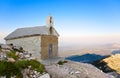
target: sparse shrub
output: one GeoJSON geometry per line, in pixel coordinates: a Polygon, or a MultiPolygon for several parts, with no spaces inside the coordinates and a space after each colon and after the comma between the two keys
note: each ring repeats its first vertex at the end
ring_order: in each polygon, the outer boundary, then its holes
{"type": "Polygon", "coordinates": [[[21,69],[28,68],[26,67],[31,66],[31,68],[41,73],[43,73],[45,69],[44,70],[44,65],[43,65],[39,62],[36,60],[20,60],[22,61],[17,61],[16,64],[17,67],[21,69]]]}
{"type": "Polygon", "coordinates": [[[44,71],[44,67],[41,63],[39,66],[39,67],[36,68],[36,71],[40,72],[42,74],[45,70],[44,71]]]}
{"type": "Polygon", "coordinates": [[[31,69],[35,70],[41,73],[42,74],[45,70],[44,65],[43,65],[39,62],[36,60],[20,60],[22,61],[19,60],[14,63],[5,61],[0,61],[0,76],[6,76],[7,78],[11,78],[11,76],[16,76],[16,78],[23,78],[23,76],[21,72],[22,69],[28,68],[28,66],[31,66],[31,69]]]}
{"type": "MultiPolygon", "coordinates": [[[[22,70],[29,67],[30,66],[32,67],[30,69],[36,70],[36,71],[41,73],[42,74],[45,70],[44,65],[39,62],[40,61],[34,60],[29,60],[25,59],[19,60],[19,56],[16,55],[16,50],[12,50],[14,49],[10,50],[11,51],[7,52],[7,57],[12,58],[16,60],[15,62],[9,62],[4,60],[0,61],[0,76],[6,76],[6,78],[11,78],[12,76],[16,76],[16,78],[23,78],[23,76],[21,72],[22,70]]],[[[23,50],[23,48],[19,49],[22,50],[23,50]]]]}
{"type": "Polygon", "coordinates": [[[13,52],[7,52],[7,56],[15,59],[16,60],[18,60],[18,56],[14,54],[16,53],[13,52]]]}
{"type": "Polygon", "coordinates": [[[66,61],[62,61],[65,63],[69,62],[65,60],[66,61]]]}
{"type": "Polygon", "coordinates": [[[39,66],[40,64],[41,63],[36,60],[30,60],[30,66],[31,64],[34,68],[39,66]]]}
{"type": "Polygon", "coordinates": [[[0,61],[0,76],[6,76],[6,78],[11,78],[11,76],[19,76],[17,77],[22,78],[23,76],[20,70],[19,71],[19,67],[18,69],[15,64],[10,62],[2,61],[0,61]]]}
{"type": "Polygon", "coordinates": [[[5,67],[5,61],[0,61],[0,76],[6,75],[5,74],[6,65],[5,67]]]}
{"type": "Polygon", "coordinates": [[[9,50],[11,51],[10,52],[15,53],[17,52],[13,50],[9,50]]]}
{"type": "Polygon", "coordinates": [[[64,65],[62,64],[67,63],[67,61],[61,61],[61,59],[58,63],[60,65],[64,65]]]}
{"type": "Polygon", "coordinates": [[[28,67],[29,65],[29,61],[27,60],[21,60],[19,61],[18,61],[15,63],[18,68],[23,69],[28,67]]]}
{"type": "Polygon", "coordinates": [[[10,62],[6,62],[7,66],[6,64],[6,76],[10,77],[12,76],[19,75],[17,76],[22,77],[21,70],[20,72],[19,68],[17,68],[15,64],[10,62]]]}
{"type": "Polygon", "coordinates": [[[58,62],[59,65],[63,65],[63,62],[61,61],[58,62]]]}
{"type": "Polygon", "coordinates": [[[30,60],[29,62],[31,67],[37,71],[41,73],[45,72],[44,71],[44,65],[39,62],[36,60],[30,60]]]}

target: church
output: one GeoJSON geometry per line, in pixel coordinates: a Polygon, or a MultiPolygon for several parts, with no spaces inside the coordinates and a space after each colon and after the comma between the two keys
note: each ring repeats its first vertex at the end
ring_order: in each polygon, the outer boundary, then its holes
{"type": "Polygon", "coordinates": [[[11,33],[6,37],[5,36],[6,44],[12,44],[16,46],[20,46],[24,48],[25,51],[27,51],[33,55],[36,59],[40,61],[41,60],[43,60],[57,57],[58,55],[58,39],[59,35],[53,26],[54,24],[53,25],[53,20],[52,16],[48,16],[47,18],[47,22],[45,23],[48,23],[44,26],[27,27],[23,28],[19,28],[14,31],[11,33]]]}

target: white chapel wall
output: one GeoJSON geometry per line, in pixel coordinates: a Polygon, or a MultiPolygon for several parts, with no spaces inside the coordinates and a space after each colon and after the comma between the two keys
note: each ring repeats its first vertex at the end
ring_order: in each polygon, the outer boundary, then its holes
{"type": "Polygon", "coordinates": [[[29,52],[29,53],[33,53],[31,54],[40,61],[41,54],[40,56],[41,48],[41,36],[36,36],[32,37],[27,37],[15,39],[9,40],[6,41],[7,44],[11,44],[11,43],[16,46],[22,46],[24,49],[25,50],[29,52]]]}

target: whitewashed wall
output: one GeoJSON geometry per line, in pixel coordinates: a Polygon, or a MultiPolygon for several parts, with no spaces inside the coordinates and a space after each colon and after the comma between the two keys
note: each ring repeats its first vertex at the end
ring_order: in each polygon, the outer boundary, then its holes
{"type": "Polygon", "coordinates": [[[16,39],[11,40],[7,40],[6,42],[7,44],[11,44],[11,43],[16,46],[22,46],[24,50],[29,51],[27,52],[32,53],[32,55],[38,59],[40,62],[40,57],[41,57],[40,53],[41,49],[41,36],[35,36],[33,37],[28,37],[16,39]]]}

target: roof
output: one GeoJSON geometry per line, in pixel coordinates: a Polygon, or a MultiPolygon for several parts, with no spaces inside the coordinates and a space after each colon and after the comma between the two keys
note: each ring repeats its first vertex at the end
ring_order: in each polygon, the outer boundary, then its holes
{"type": "MultiPolygon", "coordinates": [[[[42,35],[49,35],[49,27],[45,26],[35,26],[37,27],[33,27],[19,28],[17,29],[11,33],[6,37],[5,36],[5,40],[7,40],[17,38],[28,36],[42,35]]],[[[53,28],[57,35],[58,37],[59,35],[54,28],[53,28]]]]}

